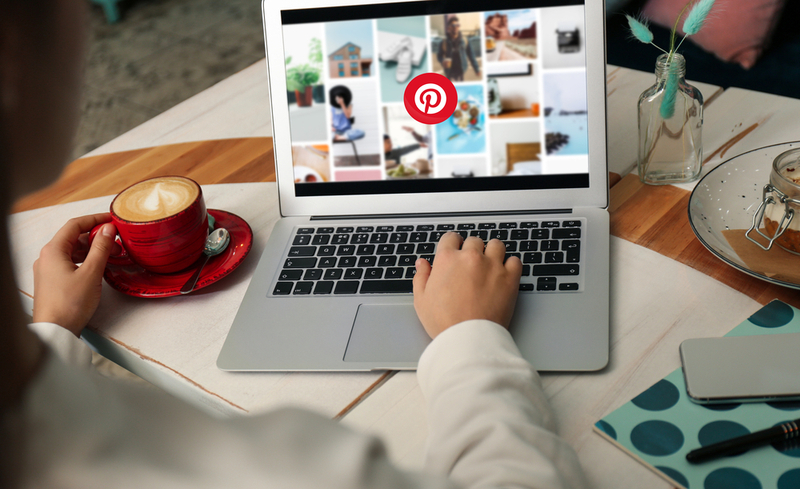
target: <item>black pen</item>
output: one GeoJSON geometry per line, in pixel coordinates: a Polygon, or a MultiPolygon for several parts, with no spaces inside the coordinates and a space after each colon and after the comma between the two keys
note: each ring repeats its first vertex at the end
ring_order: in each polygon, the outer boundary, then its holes
{"type": "Polygon", "coordinates": [[[763,445],[788,440],[795,438],[800,438],[800,418],[786,423],[753,433],[734,438],[696,449],[689,452],[686,456],[687,461],[691,463],[698,463],[728,455],[741,452],[763,445]]]}

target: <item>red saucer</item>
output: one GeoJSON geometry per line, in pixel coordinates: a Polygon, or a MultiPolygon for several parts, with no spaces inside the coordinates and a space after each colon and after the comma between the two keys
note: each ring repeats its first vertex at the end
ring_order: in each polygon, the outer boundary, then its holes
{"type": "MultiPolygon", "coordinates": [[[[130,296],[149,298],[159,298],[181,295],[180,290],[199,265],[199,262],[182,271],[169,274],[158,274],[145,270],[136,264],[117,265],[108,263],[103,277],[111,287],[130,296]]],[[[251,249],[253,236],[251,228],[242,218],[226,211],[211,209],[207,211],[215,220],[215,227],[224,227],[230,232],[231,242],[224,252],[219,255],[211,257],[203,269],[194,290],[201,289],[214,283],[226,276],[240,265],[251,249]]]]}

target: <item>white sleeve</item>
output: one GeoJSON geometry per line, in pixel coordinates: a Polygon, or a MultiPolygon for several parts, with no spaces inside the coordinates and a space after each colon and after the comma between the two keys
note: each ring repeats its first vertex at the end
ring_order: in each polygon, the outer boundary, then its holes
{"type": "Polygon", "coordinates": [[[542,390],[538,375],[531,365],[524,360],[507,330],[490,321],[474,320],[458,324],[441,333],[428,347],[421,357],[418,370],[418,380],[427,403],[429,431],[426,466],[429,471],[448,475],[455,481],[466,487],[579,488],[587,485],[576,454],[567,443],[556,435],[553,414],[542,390]]]}
{"type": "Polygon", "coordinates": [[[69,365],[73,365],[81,367],[90,367],[92,360],[92,356],[91,349],[80,339],[76,337],[70,332],[57,324],[45,322],[29,323],[29,329],[36,333],[39,337],[61,361],[69,365]]]}

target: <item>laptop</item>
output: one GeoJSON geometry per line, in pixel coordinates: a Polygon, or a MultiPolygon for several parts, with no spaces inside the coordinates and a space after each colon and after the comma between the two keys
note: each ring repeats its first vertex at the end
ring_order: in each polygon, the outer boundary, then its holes
{"type": "Polygon", "coordinates": [[[414,368],[429,341],[414,311],[411,285],[418,256],[435,263],[436,242],[446,231],[504,241],[508,255],[518,256],[524,262],[519,295],[510,330],[523,355],[540,371],[589,371],[601,369],[609,362],[609,203],[606,146],[604,7],[600,0],[439,0],[408,2],[376,0],[295,0],[291,2],[262,2],[280,216],[272,231],[216,363],[224,371],[360,371],[414,368]]]}

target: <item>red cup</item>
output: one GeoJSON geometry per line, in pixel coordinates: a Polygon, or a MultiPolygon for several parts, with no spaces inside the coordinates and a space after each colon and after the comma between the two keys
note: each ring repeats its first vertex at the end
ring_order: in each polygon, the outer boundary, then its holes
{"type": "MultiPolygon", "coordinates": [[[[163,274],[180,271],[192,265],[202,254],[208,233],[208,219],[201,187],[193,180],[183,177],[167,177],[182,179],[197,187],[198,193],[193,202],[181,210],[167,217],[142,222],[123,219],[114,210],[114,203],[119,196],[127,190],[148,180],[132,185],[119,193],[110,206],[112,222],[116,227],[118,235],[117,241],[122,245],[122,254],[110,257],[109,262],[122,265],[134,263],[151,272],[163,274]]],[[[103,225],[99,225],[92,230],[90,238],[93,238],[103,225]]]]}

